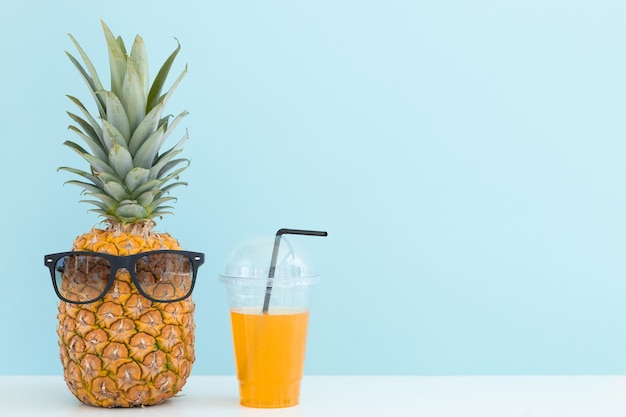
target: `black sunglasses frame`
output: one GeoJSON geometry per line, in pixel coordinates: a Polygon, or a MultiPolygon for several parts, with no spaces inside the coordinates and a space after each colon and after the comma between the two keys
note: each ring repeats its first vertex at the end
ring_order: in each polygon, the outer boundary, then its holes
{"type": "Polygon", "coordinates": [[[130,275],[133,283],[141,295],[153,302],[162,303],[170,303],[184,300],[191,295],[195,285],[197,273],[199,268],[204,262],[204,254],[199,252],[195,252],[179,250],[156,250],[143,252],[127,256],[120,256],[104,253],[84,251],[74,251],[51,254],[44,256],[44,265],[48,267],[50,271],[53,285],[56,294],[62,301],[74,304],[89,304],[100,300],[108,293],[112,286],[119,269],[126,269],[130,275]],[[181,255],[186,257],[191,261],[192,271],[193,272],[191,286],[188,292],[185,296],[169,300],[160,300],[146,294],[139,283],[135,273],[136,261],[146,256],[160,253],[165,253],[181,255]],[[111,271],[107,284],[100,295],[95,299],[88,301],[75,301],[69,300],[62,296],[57,285],[55,268],[59,259],[68,256],[76,256],[87,255],[98,257],[105,259],[110,263],[111,271]]]}

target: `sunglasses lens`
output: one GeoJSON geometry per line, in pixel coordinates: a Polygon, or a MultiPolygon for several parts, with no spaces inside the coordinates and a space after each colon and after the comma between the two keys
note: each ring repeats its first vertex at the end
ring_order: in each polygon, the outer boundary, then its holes
{"type": "Polygon", "coordinates": [[[70,302],[85,303],[91,302],[99,298],[104,293],[111,274],[111,266],[108,260],[96,255],[91,255],[82,254],[78,255],[68,255],[58,259],[54,267],[56,286],[61,296],[70,302]]]}
{"type": "Polygon", "coordinates": [[[135,268],[135,274],[138,284],[143,292],[153,299],[160,301],[168,301],[181,299],[189,296],[192,290],[194,281],[193,272],[192,261],[188,256],[180,254],[163,252],[146,255],[137,260],[135,268]]]}

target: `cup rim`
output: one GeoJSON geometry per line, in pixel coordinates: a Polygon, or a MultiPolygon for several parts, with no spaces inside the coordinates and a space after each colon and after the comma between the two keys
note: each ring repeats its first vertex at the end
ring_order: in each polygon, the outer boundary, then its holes
{"type": "Polygon", "coordinates": [[[289,277],[281,276],[271,278],[267,277],[233,276],[235,275],[219,274],[219,281],[226,285],[237,282],[260,285],[265,286],[270,280],[273,286],[288,285],[295,285],[300,284],[304,285],[317,283],[320,279],[320,275],[296,276],[289,277]]]}

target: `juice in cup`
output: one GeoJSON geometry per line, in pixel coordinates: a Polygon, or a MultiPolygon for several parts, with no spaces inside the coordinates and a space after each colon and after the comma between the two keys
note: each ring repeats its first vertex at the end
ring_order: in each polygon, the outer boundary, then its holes
{"type": "Polygon", "coordinates": [[[305,309],[272,307],[264,314],[259,306],[231,309],[231,319],[237,371],[240,388],[240,403],[245,406],[265,408],[290,407],[298,404],[304,363],[307,329],[309,313],[305,309]]]}
{"type": "Polygon", "coordinates": [[[295,406],[299,403],[300,385],[303,375],[311,289],[318,281],[319,277],[288,239],[281,244],[283,234],[318,236],[327,236],[326,232],[291,229],[279,229],[275,236],[248,239],[236,248],[227,260],[224,272],[219,278],[226,288],[229,302],[236,367],[239,381],[240,405],[258,408],[274,408],[295,406]]]}

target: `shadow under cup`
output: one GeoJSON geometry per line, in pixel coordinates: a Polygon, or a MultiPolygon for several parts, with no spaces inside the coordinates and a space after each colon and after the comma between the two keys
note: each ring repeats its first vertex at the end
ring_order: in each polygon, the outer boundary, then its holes
{"type": "Polygon", "coordinates": [[[243,406],[262,408],[274,408],[295,406],[299,403],[300,385],[303,374],[311,288],[318,282],[319,276],[276,277],[271,279],[264,277],[242,277],[221,275],[220,280],[226,287],[228,295],[237,373],[239,382],[240,402],[243,406]],[[263,307],[269,304],[269,308],[265,312],[263,307]]]}

